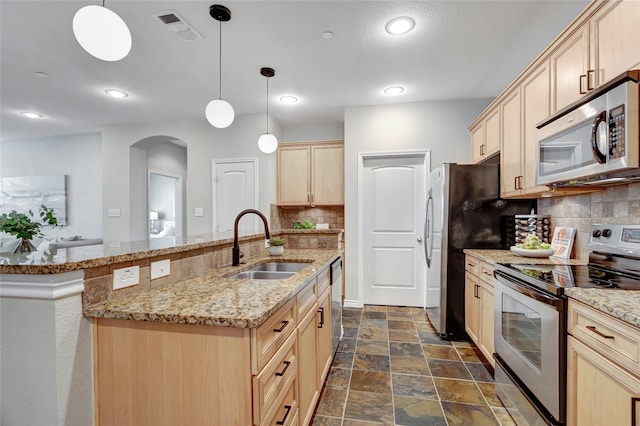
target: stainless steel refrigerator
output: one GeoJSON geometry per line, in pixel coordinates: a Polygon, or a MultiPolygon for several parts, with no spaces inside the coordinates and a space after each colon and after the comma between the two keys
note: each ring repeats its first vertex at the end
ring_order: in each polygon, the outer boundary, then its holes
{"type": "Polygon", "coordinates": [[[468,248],[483,249],[508,249],[512,243],[513,233],[511,227],[516,214],[529,214],[536,205],[536,200],[520,199],[500,199],[499,164],[462,165],[451,163],[446,163],[431,172],[427,201],[425,235],[425,254],[427,266],[427,288],[425,305],[429,319],[442,339],[461,340],[468,339],[464,326],[465,322],[465,257],[463,250],[468,248]]]}

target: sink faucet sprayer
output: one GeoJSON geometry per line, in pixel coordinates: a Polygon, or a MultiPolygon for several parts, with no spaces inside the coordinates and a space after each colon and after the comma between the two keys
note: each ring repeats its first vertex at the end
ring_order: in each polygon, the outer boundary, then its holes
{"type": "Polygon", "coordinates": [[[249,213],[253,213],[259,216],[262,220],[264,225],[265,235],[265,239],[268,241],[270,238],[270,234],[266,217],[259,211],[254,209],[247,209],[240,212],[237,216],[235,220],[234,227],[234,238],[232,252],[232,266],[236,266],[240,264],[240,258],[244,256],[244,255],[240,250],[238,238],[238,225],[240,220],[244,215],[249,213]]]}

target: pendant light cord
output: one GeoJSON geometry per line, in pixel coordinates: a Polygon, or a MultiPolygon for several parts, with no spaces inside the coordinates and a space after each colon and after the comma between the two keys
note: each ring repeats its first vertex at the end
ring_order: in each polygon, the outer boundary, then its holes
{"type": "Polygon", "coordinates": [[[222,49],[222,32],[221,30],[222,24],[220,21],[219,30],[219,99],[222,99],[221,93],[222,69],[221,63],[222,49]]]}
{"type": "Polygon", "coordinates": [[[267,130],[267,134],[269,134],[269,85],[268,80],[269,82],[269,77],[266,77],[267,83],[267,95],[266,100],[267,108],[266,122],[267,120],[266,126],[267,130]]]}

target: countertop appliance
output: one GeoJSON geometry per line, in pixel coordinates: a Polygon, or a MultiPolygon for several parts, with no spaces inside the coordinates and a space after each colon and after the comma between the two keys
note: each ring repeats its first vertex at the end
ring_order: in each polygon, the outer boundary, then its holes
{"type": "Polygon", "coordinates": [[[537,163],[536,183],[557,187],[620,184],[640,180],[640,111],[640,69],[627,72],[585,96],[575,103],[561,110],[538,125],[536,134],[537,146],[536,159],[537,163]]]}
{"type": "Polygon", "coordinates": [[[331,303],[332,339],[332,352],[334,356],[341,340],[343,331],[342,324],[342,259],[341,257],[334,261],[330,266],[331,303]]]}
{"type": "Polygon", "coordinates": [[[551,265],[516,263],[496,265],[494,287],[495,319],[495,379],[499,386],[499,396],[518,424],[524,419],[530,425],[544,424],[561,425],[566,421],[566,303],[565,288],[577,287],[603,289],[640,290],[640,225],[608,225],[592,225],[589,247],[589,265],[551,265]]]}
{"type": "Polygon", "coordinates": [[[499,164],[482,164],[466,165],[446,163],[432,171],[428,191],[424,237],[427,268],[427,289],[425,305],[429,319],[442,339],[467,340],[464,315],[465,307],[464,289],[465,279],[465,256],[463,252],[464,248],[489,249],[507,249],[509,245],[508,241],[513,235],[513,230],[507,231],[507,225],[518,214],[528,214],[537,205],[535,200],[512,200],[500,199],[499,164]]]}

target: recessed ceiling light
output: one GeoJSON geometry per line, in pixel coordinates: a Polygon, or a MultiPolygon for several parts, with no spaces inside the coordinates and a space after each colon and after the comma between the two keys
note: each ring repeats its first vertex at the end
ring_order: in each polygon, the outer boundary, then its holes
{"type": "Polygon", "coordinates": [[[384,88],[384,92],[386,95],[393,96],[398,95],[404,92],[404,88],[399,86],[393,86],[385,89],[384,88]]]}
{"type": "Polygon", "coordinates": [[[386,24],[385,28],[388,33],[394,35],[401,35],[407,33],[413,29],[415,25],[415,21],[409,17],[398,17],[391,20],[386,24]]]}
{"type": "Polygon", "coordinates": [[[49,77],[49,74],[45,72],[35,72],[35,75],[42,78],[46,78],[49,77]]]}
{"type": "Polygon", "coordinates": [[[29,118],[35,119],[39,119],[44,117],[42,114],[34,112],[21,112],[22,115],[29,118]]]}
{"type": "Polygon", "coordinates": [[[330,39],[334,37],[334,33],[330,31],[326,31],[321,34],[321,35],[323,39],[330,39]]]}
{"type": "Polygon", "coordinates": [[[111,96],[118,99],[125,98],[129,96],[128,93],[125,92],[117,89],[108,89],[104,92],[111,96]]]}
{"type": "Polygon", "coordinates": [[[288,95],[280,97],[280,101],[283,103],[288,104],[292,104],[297,103],[298,99],[296,97],[288,95]]]}

